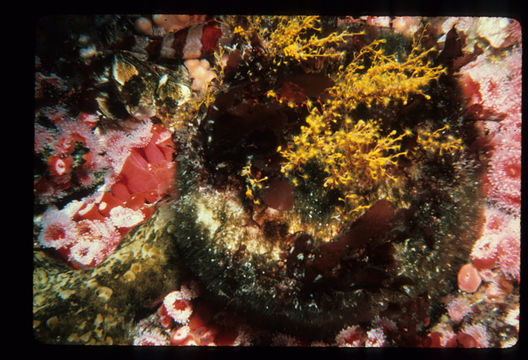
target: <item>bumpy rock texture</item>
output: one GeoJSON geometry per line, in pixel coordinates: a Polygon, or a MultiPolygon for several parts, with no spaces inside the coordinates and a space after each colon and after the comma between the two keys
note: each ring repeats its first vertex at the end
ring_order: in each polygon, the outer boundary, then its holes
{"type": "Polygon", "coordinates": [[[174,264],[174,253],[171,236],[167,233],[167,216],[171,213],[166,209],[161,208],[150,219],[124,238],[118,250],[95,269],[75,270],[66,267],[62,261],[53,259],[42,251],[36,251],[34,255],[33,326],[35,339],[43,343],[58,344],[131,344],[129,333],[140,314],[150,312],[162,300],[164,295],[179,286],[179,273],[174,264]]]}

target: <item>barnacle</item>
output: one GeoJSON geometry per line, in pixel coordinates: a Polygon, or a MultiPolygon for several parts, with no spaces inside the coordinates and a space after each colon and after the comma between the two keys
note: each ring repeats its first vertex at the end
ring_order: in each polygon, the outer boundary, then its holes
{"type": "Polygon", "coordinates": [[[104,76],[100,76],[98,87],[102,89],[96,100],[100,111],[108,120],[122,120],[132,116],[138,119],[148,119],[154,116],[159,117],[163,122],[174,116],[179,106],[188,101],[191,94],[190,85],[187,79],[187,71],[182,65],[174,70],[159,66],[155,67],[150,67],[138,59],[135,55],[128,52],[120,52],[113,56],[112,62],[105,69],[104,76]]]}

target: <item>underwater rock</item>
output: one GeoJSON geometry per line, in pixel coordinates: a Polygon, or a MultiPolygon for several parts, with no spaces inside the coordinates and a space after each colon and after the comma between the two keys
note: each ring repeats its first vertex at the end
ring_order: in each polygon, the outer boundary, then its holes
{"type": "Polygon", "coordinates": [[[520,26],[513,21],[473,20],[466,18],[409,18],[286,16],[199,16],[124,15],[45,17],[37,27],[35,142],[34,284],[33,288],[34,338],[41,343],[162,345],[393,346],[512,346],[518,337],[519,313],[520,213],[520,101],[521,81],[520,26]],[[57,246],[76,237],[70,222],[78,221],[87,245],[76,250],[79,256],[101,253],[98,238],[85,221],[99,221],[108,216],[121,237],[88,268],[71,269],[37,241],[45,236],[57,246]],[[470,263],[481,282],[474,292],[460,291],[456,280],[460,269],[470,263]],[[73,210],[72,219],[59,216],[57,226],[43,227],[55,211],[73,210]],[[156,129],[150,141],[141,142],[143,128],[156,129]],[[191,283],[201,290],[188,297],[184,284],[191,283]],[[116,139],[118,148],[98,144],[116,139]],[[184,67],[199,63],[198,74],[184,67]],[[57,32],[58,24],[69,30],[57,32]]]}
{"type": "MultiPolygon", "coordinates": [[[[294,64],[281,71],[283,79],[261,74],[218,93],[215,102],[209,106],[205,119],[180,154],[176,187],[180,197],[173,202],[174,218],[172,222],[174,242],[183,264],[205,289],[201,298],[252,320],[258,326],[311,340],[330,341],[342,329],[355,325],[371,330],[369,343],[418,346],[426,328],[436,316],[439,299],[457,289],[456,277],[460,267],[467,262],[471,248],[482,227],[485,200],[482,188],[483,165],[470,145],[479,130],[471,126],[461,126],[453,112],[461,107],[456,83],[448,78],[440,68],[424,63],[420,71],[429,73],[427,94],[420,90],[419,82],[410,84],[404,95],[392,89],[388,78],[377,82],[382,101],[370,95],[369,77],[361,77],[361,65],[352,63],[336,84],[322,75],[300,73],[294,64]],[[407,328],[407,332],[387,335],[373,325],[374,320],[382,317],[394,322],[397,329],[407,328]],[[348,91],[347,76],[361,82],[365,89],[356,93],[348,91]],[[332,188],[331,176],[339,171],[345,185],[332,188]],[[342,207],[344,197],[358,200],[348,214],[342,207]],[[339,107],[343,97],[350,96],[357,106],[339,107]],[[335,163],[346,156],[355,159],[340,169],[335,163]],[[295,153],[279,150],[302,143],[304,147],[295,153]],[[336,142],[335,152],[331,152],[322,137],[336,142]],[[373,149],[377,142],[381,148],[361,158],[361,152],[373,149]],[[398,178],[395,183],[375,181],[384,177],[398,178]],[[378,118],[368,124],[357,118],[378,118]],[[302,150],[311,157],[303,162],[302,150]],[[376,168],[377,164],[390,164],[394,166],[376,168]],[[322,111],[313,110],[317,101],[322,111]],[[448,136],[444,135],[450,128],[455,130],[448,136]]],[[[235,79],[245,72],[252,73],[251,61],[265,63],[265,56],[257,52],[235,70],[235,79]]],[[[375,76],[389,76],[377,70],[387,64],[366,62],[375,76]]],[[[418,53],[420,46],[413,45],[413,56],[419,59],[430,52],[418,53]]],[[[378,55],[381,40],[365,50],[378,55]]],[[[296,22],[282,19],[282,26],[296,26],[296,22]]],[[[411,61],[404,66],[419,66],[411,61]]]]}
{"type": "Polygon", "coordinates": [[[132,342],[129,332],[140,314],[149,312],[160,302],[167,293],[177,288],[180,277],[178,269],[173,266],[175,255],[172,244],[172,238],[167,232],[167,221],[170,211],[160,208],[149,220],[124,237],[119,248],[96,268],[81,270],[70,269],[41,250],[34,253],[33,322],[33,333],[37,341],[48,344],[116,344],[126,345],[132,342]]]}
{"type": "MultiPolygon", "coordinates": [[[[231,186],[219,188],[208,180],[213,177],[204,174],[205,164],[197,169],[194,158],[179,164],[178,191],[181,195],[174,204],[173,234],[176,247],[190,273],[198,279],[205,289],[203,298],[226,306],[237,313],[250,317],[258,324],[273,329],[283,329],[293,334],[300,334],[307,339],[325,339],[333,336],[347,324],[368,324],[377,316],[387,316],[403,327],[402,313],[415,301],[426,299],[433,302],[456,288],[456,275],[459,268],[466,260],[482,222],[483,199],[478,186],[479,171],[457,165],[448,167],[453,173],[446,172],[435,162],[425,163],[418,178],[411,187],[419,190],[420,195],[410,199],[408,209],[398,208],[388,200],[380,200],[352,224],[334,219],[315,211],[318,202],[329,203],[325,191],[315,192],[293,187],[294,199],[291,206],[284,206],[278,215],[266,208],[282,207],[269,199],[276,185],[270,184],[269,191],[263,194],[264,204],[253,208],[242,201],[241,190],[231,186]]],[[[422,329],[430,311],[426,305],[423,311],[413,315],[410,324],[422,329]]]]}

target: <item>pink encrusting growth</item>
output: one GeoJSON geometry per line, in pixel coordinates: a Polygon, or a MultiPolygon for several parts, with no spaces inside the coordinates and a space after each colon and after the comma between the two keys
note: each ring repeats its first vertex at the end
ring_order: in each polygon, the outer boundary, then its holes
{"type": "Polygon", "coordinates": [[[135,346],[160,346],[169,345],[169,340],[167,336],[162,334],[158,329],[154,328],[152,329],[142,329],[139,333],[137,337],[135,337],[132,344],[135,346]]]}
{"type": "Polygon", "coordinates": [[[360,347],[364,345],[364,337],[359,326],[353,325],[354,326],[349,326],[341,330],[337,335],[335,339],[338,346],[349,347],[360,347]]]}
{"type": "Polygon", "coordinates": [[[368,347],[384,347],[386,343],[386,337],[383,329],[381,328],[378,328],[370,330],[367,333],[367,339],[365,342],[365,346],[368,347]]]}
{"type": "Polygon", "coordinates": [[[175,346],[243,346],[251,344],[251,328],[239,323],[237,318],[228,314],[217,314],[206,304],[197,299],[198,291],[196,284],[192,281],[189,286],[182,284],[179,290],[172,291],[165,296],[162,303],[150,321],[155,327],[148,326],[149,321],[141,320],[133,343],[147,341],[151,338],[145,335],[149,335],[154,329],[156,334],[162,332],[169,335],[168,344],[175,346]]]}
{"type": "Polygon", "coordinates": [[[433,348],[437,348],[441,347],[444,348],[457,347],[457,336],[450,327],[443,327],[438,331],[434,331],[429,334],[428,340],[426,346],[433,348]]]}
{"type": "Polygon", "coordinates": [[[41,245],[57,249],[69,247],[75,242],[77,235],[76,223],[72,219],[65,211],[60,211],[55,208],[51,207],[44,214],[42,218],[42,223],[47,225],[41,232],[39,235],[38,240],[41,245]]]}
{"type": "Polygon", "coordinates": [[[68,260],[76,265],[76,267],[91,267],[99,264],[109,255],[113,252],[118,245],[121,239],[120,235],[116,228],[111,224],[109,220],[102,221],[96,220],[82,220],[77,223],[77,231],[78,235],[76,241],[69,250],[68,260]]]}
{"type": "Polygon", "coordinates": [[[180,291],[174,291],[165,296],[161,309],[161,313],[166,314],[172,318],[175,322],[181,324],[185,324],[188,322],[193,311],[191,300],[184,292],[180,291]]]}
{"type": "Polygon", "coordinates": [[[458,336],[463,335],[469,335],[474,341],[474,346],[467,346],[472,347],[485,348],[489,347],[489,343],[487,331],[484,325],[477,324],[475,325],[466,325],[459,331],[458,336]]]}
{"type": "MultiPolygon", "coordinates": [[[[50,208],[43,214],[41,222],[43,228],[39,237],[39,242],[43,247],[52,248],[74,267],[79,268],[96,266],[115,251],[122,238],[129,230],[147,220],[153,212],[155,203],[170,192],[174,178],[175,164],[172,159],[174,149],[170,132],[157,125],[153,125],[149,122],[139,123],[136,129],[126,136],[122,132],[112,131],[104,135],[101,147],[105,152],[99,151],[91,166],[98,166],[108,168],[106,179],[100,190],[80,200],[73,201],[63,209],[50,208]]],[[[75,126],[69,122],[63,133],[78,136],[78,141],[82,141],[93,148],[99,148],[95,144],[95,140],[89,136],[90,116],[82,116],[86,123],[75,126]]],[[[52,174],[57,177],[66,176],[72,167],[69,159],[51,156],[49,161],[53,167],[52,174]]],[[[68,150],[63,145],[61,149],[68,150]]]]}
{"type": "MultiPolygon", "coordinates": [[[[76,93],[61,77],[36,72],[35,97],[44,104],[38,110],[35,125],[34,152],[42,161],[38,165],[43,169],[34,182],[35,196],[39,205],[50,205],[46,211],[35,217],[40,233],[37,240],[41,247],[54,250],[75,268],[93,267],[100,264],[117,249],[123,237],[133,228],[146,221],[153,213],[157,202],[172,192],[176,167],[172,132],[148,120],[118,120],[119,128],[103,126],[97,114],[76,113],[59,105],[49,106],[44,101],[51,86],[57,94],[76,93]],[[68,202],[65,206],[52,206],[68,202]]],[[[491,25],[485,34],[493,51],[485,51],[474,60],[454,73],[459,77],[469,110],[461,118],[473,124],[474,119],[485,135],[480,141],[491,146],[481,153],[485,169],[485,195],[489,201],[485,211],[486,222],[465,264],[458,271],[458,291],[446,297],[446,312],[435,325],[428,316],[420,327],[419,341],[426,337],[425,347],[486,347],[497,344],[497,330],[492,328],[496,318],[505,317],[505,323],[519,330],[519,304],[508,305],[508,313],[502,298],[514,299],[503,282],[520,281],[521,131],[522,57],[520,46],[520,23],[507,24],[507,36],[498,37],[504,30],[491,25]],[[489,322],[485,317],[486,307],[479,305],[488,301],[497,302],[497,311],[489,322]]],[[[226,346],[249,345],[262,335],[261,330],[249,327],[236,314],[215,310],[191,288],[182,284],[181,289],[167,292],[155,314],[151,314],[152,323],[139,325],[132,345],[211,345],[226,346]]],[[[159,53],[161,58],[176,59],[188,69],[193,91],[204,92],[217,75],[212,69],[212,53],[216,48],[221,26],[204,15],[154,15],[150,18],[140,17],[135,21],[136,31],[162,41],[159,53]]],[[[393,346],[398,338],[407,339],[408,326],[399,328],[391,319],[378,317],[355,323],[343,322],[341,331],[325,340],[332,346],[365,347],[393,346]]],[[[365,17],[359,18],[370,26],[369,32],[392,29],[409,37],[413,36],[425,21],[414,17],[365,17]]],[[[292,206],[294,190],[289,185],[271,181],[269,188],[287,196],[277,200],[273,191],[263,193],[263,201],[271,210],[286,211],[292,206]]],[[[455,25],[461,39],[474,38],[489,20],[476,18],[449,18],[444,23],[446,33],[455,25]]],[[[277,346],[306,346],[301,333],[270,333],[267,329],[263,337],[277,346]]],[[[286,82],[279,90],[296,95],[293,82],[286,82]]],[[[305,95],[301,96],[296,105],[303,103],[305,95]]],[[[464,52],[474,44],[467,42],[464,52]]],[[[437,43],[442,52],[442,40],[437,43]]]]}
{"type": "Polygon", "coordinates": [[[141,223],[145,220],[145,214],[140,211],[125,207],[121,206],[115,206],[110,211],[110,217],[112,223],[115,227],[124,228],[131,228],[141,223]]]}
{"type": "Polygon", "coordinates": [[[464,316],[471,312],[471,305],[468,299],[462,297],[458,297],[451,300],[448,304],[447,308],[449,316],[452,320],[456,323],[460,322],[464,316]]]}
{"type": "Polygon", "coordinates": [[[520,275],[520,234],[520,226],[518,219],[514,223],[513,228],[507,228],[500,241],[498,248],[498,254],[497,263],[503,273],[512,277],[513,278],[518,279],[520,275]]]}
{"type": "Polygon", "coordinates": [[[70,117],[65,109],[59,106],[43,108],[40,112],[55,126],[49,128],[37,123],[35,125],[34,150],[36,154],[43,157],[46,162],[47,168],[47,173],[34,181],[35,195],[40,203],[52,203],[56,200],[65,197],[73,186],[87,187],[91,186],[96,178],[95,173],[102,170],[104,164],[98,161],[94,161],[94,154],[99,154],[102,150],[99,138],[93,130],[99,118],[91,114],[81,113],[75,118],[70,117]]]}
{"type": "Polygon", "coordinates": [[[520,244],[521,240],[520,227],[520,218],[511,216],[501,211],[488,207],[485,212],[486,220],[482,235],[473,246],[471,254],[473,261],[473,265],[480,269],[490,269],[498,266],[504,274],[511,276],[513,278],[518,278],[520,274],[520,244]]]}
{"type": "MultiPolygon", "coordinates": [[[[493,148],[489,162],[487,177],[489,183],[488,198],[496,202],[498,206],[514,212],[518,215],[520,214],[521,191],[521,109],[522,87],[522,54],[520,50],[514,48],[507,57],[498,61],[492,61],[488,55],[482,54],[476,60],[461,68],[461,84],[470,105],[474,105],[475,112],[473,115],[480,119],[485,130],[489,131],[493,148]]],[[[520,42],[520,31],[517,36],[520,42]]]]}
{"type": "Polygon", "coordinates": [[[54,141],[57,137],[57,131],[53,130],[54,129],[49,129],[37,123],[34,130],[35,131],[34,138],[34,153],[42,153],[48,145],[54,141]]]}

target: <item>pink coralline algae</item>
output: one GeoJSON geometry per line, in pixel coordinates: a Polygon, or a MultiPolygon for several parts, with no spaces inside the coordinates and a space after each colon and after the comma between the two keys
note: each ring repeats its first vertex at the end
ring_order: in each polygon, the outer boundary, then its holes
{"type": "MultiPolygon", "coordinates": [[[[79,200],[73,200],[61,210],[51,206],[42,214],[41,224],[43,228],[37,240],[41,246],[53,249],[73,266],[77,268],[92,267],[98,265],[116,249],[124,235],[132,228],[147,220],[152,213],[154,204],[170,191],[174,177],[175,164],[172,160],[173,146],[170,132],[149,122],[139,124],[135,130],[126,135],[119,131],[109,132],[102,138],[102,144],[97,146],[89,127],[90,117],[84,115],[85,122],[75,126],[68,121],[62,133],[64,138],[68,139],[67,134],[79,136],[97,154],[90,166],[107,170],[105,182],[96,192],[79,200]],[[106,149],[104,154],[100,149],[106,149]]],[[[51,178],[68,176],[71,172],[72,160],[54,155],[49,157],[51,178]]],[[[67,154],[71,146],[63,147],[67,154]]]]}

